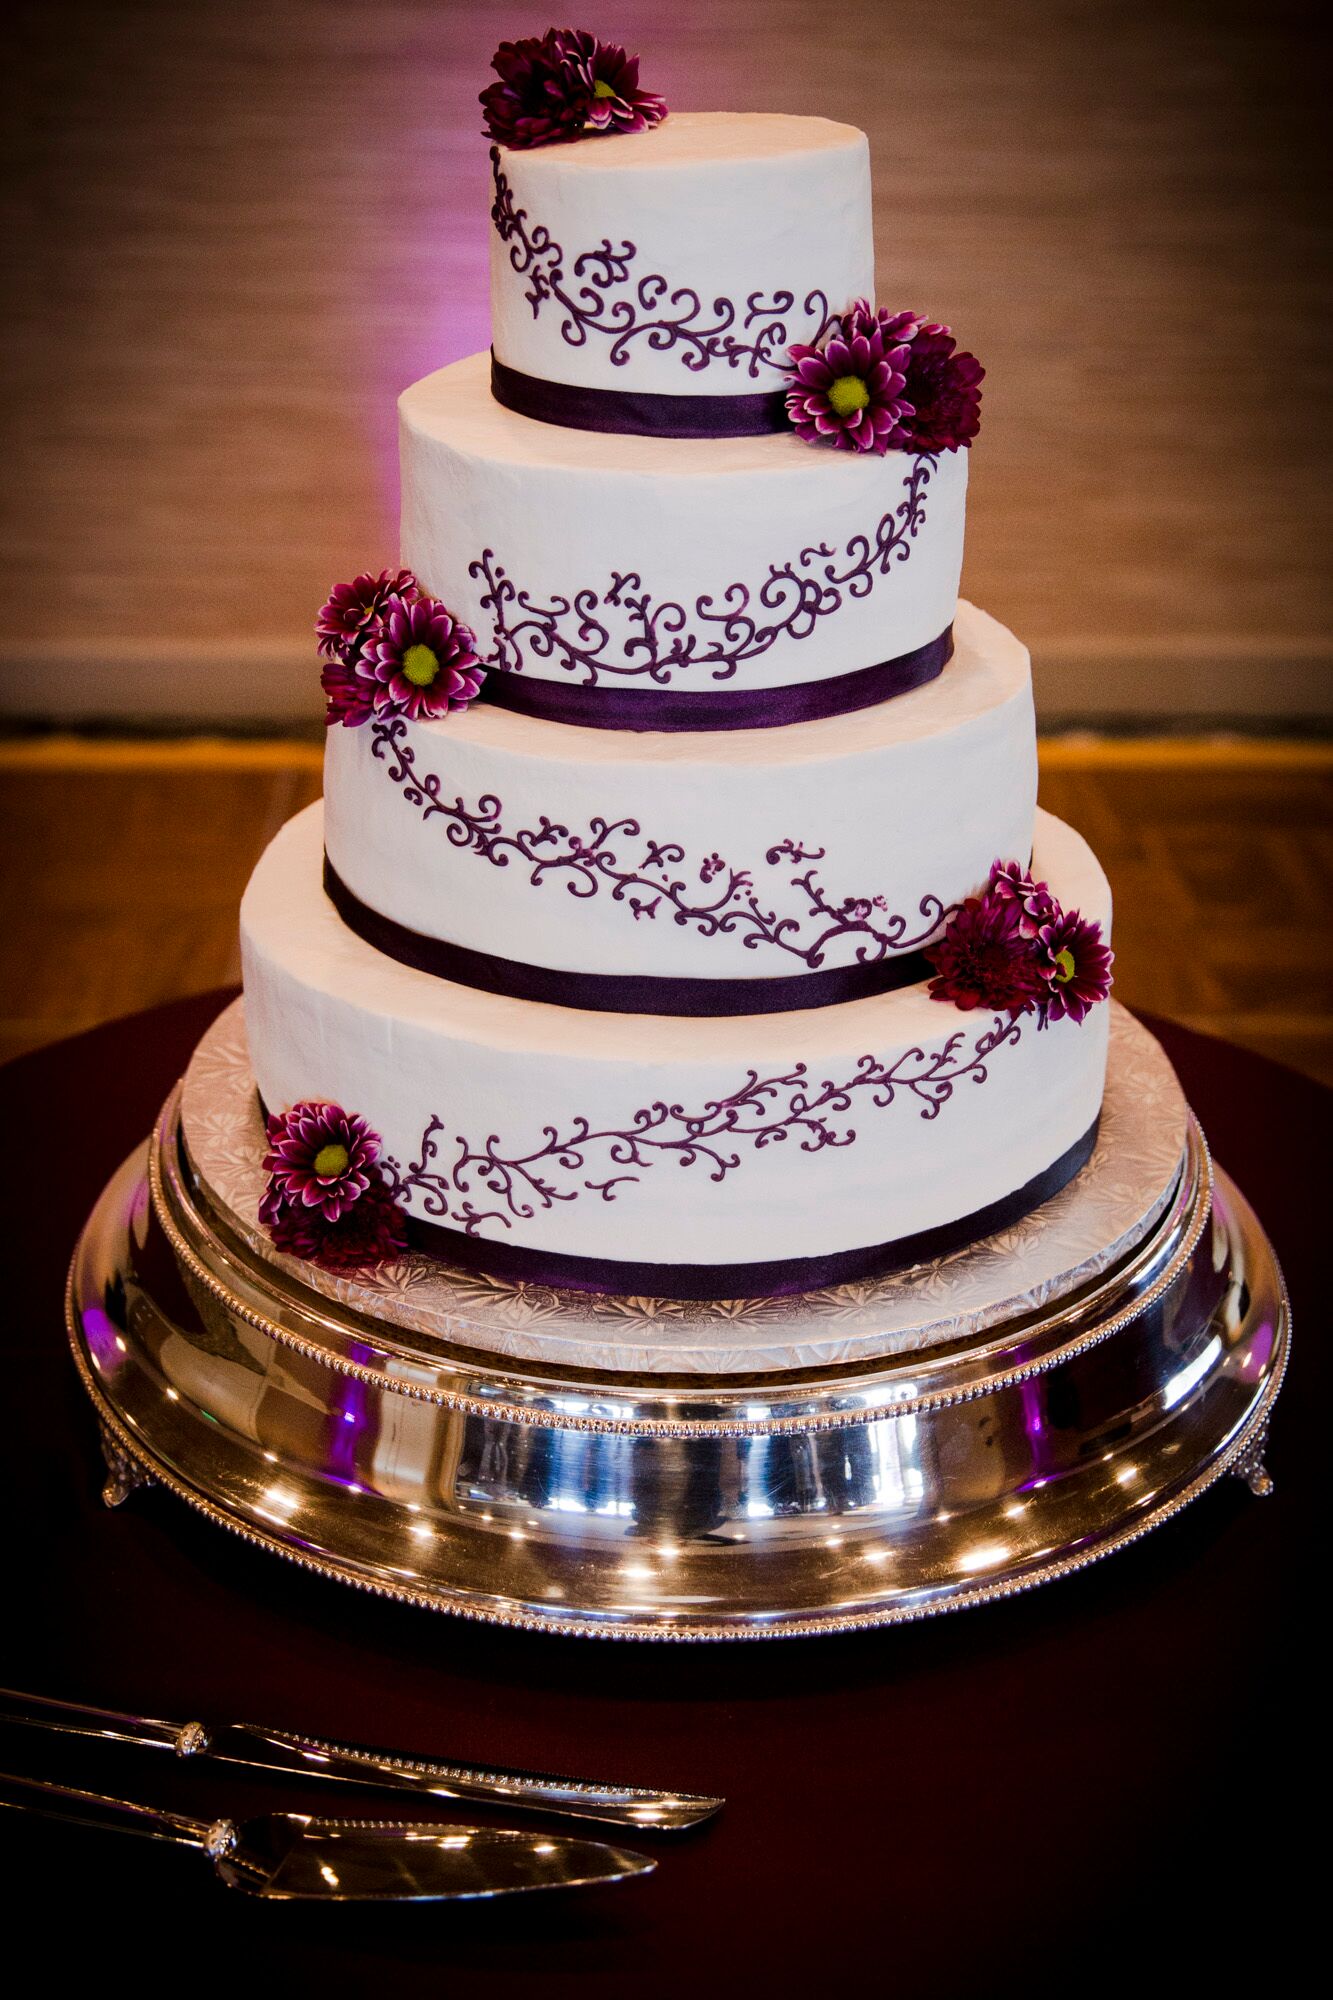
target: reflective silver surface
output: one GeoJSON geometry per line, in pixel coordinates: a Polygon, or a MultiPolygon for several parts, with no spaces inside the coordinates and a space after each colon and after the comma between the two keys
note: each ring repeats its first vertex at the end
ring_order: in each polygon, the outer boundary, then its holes
{"type": "Polygon", "coordinates": [[[246,1723],[179,1723],[67,1702],[16,1690],[0,1689],[0,1720],[96,1740],[110,1740],[191,1757],[358,1786],[408,1792],[439,1800],[466,1800],[505,1804],[508,1808],[598,1820],[645,1831],[675,1831],[699,1824],[719,1811],[723,1799],[409,1757],[386,1750],[344,1744],[311,1735],[246,1723]]]}
{"type": "Polygon", "coordinates": [[[0,1806],[105,1830],[127,1832],[203,1850],[223,1885],[269,1899],[335,1901],[433,1901],[483,1898],[530,1890],[587,1886],[651,1872],[657,1864],[648,1857],[593,1841],[556,1834],[457,1825],[345,1819],[329,1820],[298,1813],[276,1813],[240,1820],[203,1821],[90,1791],[0,1772],[0,1806]]]}
{"type": "Polygon", "coordinates": [[[558,1632],[681,1639],[814,1633],[912,1618],[1016,1591],[1067,1572],[1139,1536],[1252,1453],[1281,1381],[1290,1330],[1280,1276],[1262,1229],[1225,1175],[1213,1186],[1197,1130],[1166,1213],[1124,1260],[1052,1308],[956,1342],[870,1364],[751,1377],[630,1377],[525,1364],[411,1337],[307,1290],[252,1255],[205,1211],[181,1169],[171,1106],[153,1151],[151,1202],[142,1151],[114,1179],[87,1226],[71,1271],[70,1322],[77,1362],[115,1446],[220,1524],[323,1574],[433,1608],[558,1632]]]}

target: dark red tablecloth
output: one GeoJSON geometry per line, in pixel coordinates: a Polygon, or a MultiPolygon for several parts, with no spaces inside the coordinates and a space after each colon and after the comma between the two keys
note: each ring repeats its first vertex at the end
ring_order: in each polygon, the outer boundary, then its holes
{"type": "MultiPolygon", "coordinates": [[[[1249,1053],[1156,1022],[1218,1154],[1258,1206],[1283,1260],[1294,1297],[1298,1349],[1268,1454],[1277,1496],[1261,1503],[1231,1479],[1135,1548],[1025,1598],[924,1624],[839,1639],[689,1647],[573,1641],[511,1633],[384,1604],[248,1549],[157,1489],[106,1512],[93,1424],[67,1357],[60,1310],[65,1268],[80,1222],[106,1177],[141,1137],[224,995],[211,994],[118,1022],[13,1063],[4,1072],[4,1624],[0,1676],[7,1682],[176,1718],[244,1716],[433,1753],[722,1792],[730,1803],[715,1825],[660,1849],[654,1877],[589,1892],[400,1912],[252,1904],[219,1888],[197,1855],[0,1813],[10,1966],[26,1944],[42,1953],[43,1981],[124,1973],[141,1991],[400,1993],[537,1991],[625,1996],[689,1992],[959,1994],[1198,1991],[1208,1978],[1230,1993],[1251,1961],[1277,1973],[1288,1819],[1272,1775],[1306,1759],[1286,1578],[1314,1510],[1323,1315],[1316,1310],[1328,1224],[1312,1166],[1327,1139],[1327,1096],[1313,1084],[1249,1053]]],[[[270,1803],[331,1805],[315,1788],[251,1786],[224,1773],[0,1730],[0,1768],[39,1770],[211,1814],[270,1803]]]]}

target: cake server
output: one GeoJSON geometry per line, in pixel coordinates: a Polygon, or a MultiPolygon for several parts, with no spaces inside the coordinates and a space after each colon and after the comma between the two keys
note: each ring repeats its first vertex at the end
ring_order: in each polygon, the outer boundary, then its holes
{"type": "Polygon", "coordinates": [[[684,1829],[716,1814],[723,1799],[411,1757],[251,1723],[176,1723],[0,1688],[0,1720],[68,1734],[117,1741],[281,1773],[295,1773],[344,1783],[408,1791],[435,1799],[496,1803],[512,1808],[597,1820],[647,1831],[684,1829]]]}
{"type": "Polygon", "coordinates": [[[653,1859],[587,1839],[516,1830],[345,1819],[322,1819],[300,1813],[275,1813],[234,1821],[225,1817],[211,1822],[80,1789],[0,1772],[0,1808],[35,1812],[45,1817],[162,1840],[203,1851],[224,1885],[254,1895],[275,1899],[417,1901],[471,1899],[525,1891],[611,1882],[655,1869],[653,1859]]]}

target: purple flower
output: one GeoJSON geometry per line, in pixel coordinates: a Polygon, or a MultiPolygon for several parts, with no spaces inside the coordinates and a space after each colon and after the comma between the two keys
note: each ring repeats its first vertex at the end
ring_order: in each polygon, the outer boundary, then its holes
{"type": "Polygon", "coordinates": [[[876,331],[880,332],[887,350],[911,342],[921,325],[919,317],[910,311],[890,312],[885,308],[875,308],[869,300],[859,299],[841,316],[840,329],[845,339],[858,335],[868,336],[876,331]]]}
{"type": "Polygon", "coordinates": [[[370,719],[374,712],[374,696],[377,684],[357,670],[355,662],[334,656],[324,662],[321,672],[321,685],[327,698],[325,717],[326,727],[340,724],[350,727],[358,726],[370,719]]]}
{"type": "Polygon", "coordinates": [[[949,328],[938,324],[920,324],[909,342],[904,397],[910,413],[904,424],[908,448],[922,454],[969,447],[980,428],[980,385],[986,371],[971,353],[956,351],[956,341],[949,328]]]}
{"type": "Polygon", "coordinates": [[[1046,995],[1046,981],[1037,962],[1034,940],[1025,930],[1018,904],[988,892],[965,901],[953,911],[944,933],[924,954],[937,971],[928,988],[931,998],[949,1002],[966,1011],[978,1007],[1007,1011],[1012,1019],[1038,1005],[1046,995]]]}
{"type": "Polygon", "coordinates": [[[366,629],[377,619],[389,597],[410,598],[418,593],[417,579],[409,569],[386,570],[376,577],[367,572],[359,575],[350,583],[335,584],[317,617],[316,628],[320,654],[328,658],[343,659],[355,657],[366,629]]]}
{"type": "MultiPolygon", "coordinates": [[[[860,446],[864,449],[899,448],[922,454],[969,446],[979,429],[980,384],[986,372],[970,353],[959,353],[949,327],[925,321],[912,311],[891,312],[862,298],[829,323],[822,352],[831,355],[835,342],[847,347],[858,340],[879,341],[886,359],[902,380],[892,392],[896,406],[893,426],[886,442],[860,446]]],[[[788,409],[800,435],[816,441],[802,423],[805,412],[796,404],[794,391],[788,394],[788,409]]],[[[800,375],[800,357],[822,350],[795,347],[789,351],[800,375]]],[[[857,401],[859,392],[846,387],[840,393],[844,400],[857,401]]]]}
{"type": "Polygon", "coordinates": [[[577,57],[581,73],[587,81],[590,98],[584,129],[591,132],[642,132],[660,123],[668,114],[664,98],[639,88],[639,57],[628,55],[623,47],[603,43],[586,31],[566,30],[560,35],[567,54],[577,57]]]}
{"type": "Polygon", "coordinates": [[[333,1224],[317,1209],[282,1204],[271,1217],[264,1217],[275,1247],[332,1270],[343,1271],[372,1266],[401,1253],[406,1247],[405,1217],[386,1187],[374,1180],[358,1201],[333,1224]]]}
{"type": "Polygon", "coordinates": [[[882,455],[903,441],[902,419],[911,412],[903,398],[908,350],[904,345],[886,346],[884,332],[877,326],[868,331],[845,332],[842,322],[836,322],[822,345],[795,344],[789,352],[796,383],[787,393],[786,404],[793,426],[805,442],[882,455]]]}
{"type": "Polygon", "coordinates": [[[262,1165],[270,1177],[260,1215],[268,1223],[284,1208],[317,1209],[327,1222],[335,1223],[360,1200],[378,1175],[374,1172],[381,1141],[362,1119],[329,1102],[304,1101],[268,1121],[268,1149],[262,1165]]]}
{"type": "Polygon", "coordinates": [[[1052,919],[1044,925],[1037,936],[1038,966],[1049,985],[1042,1001],[1045,1018],[1056,1021],[1066,1016],[1080,1023],[1093,1006],[1107,998],[1113,983],[1110,970],[1114,955],[1103,941],[1100,924],[1083,918],[1078,911],[1063,913],[1056,906],[1052,919]]]}
{"type": "Polygon", "coordinates": [[[491,61],[499,79],[480,94],[487,135],[501,144],[520,149],[572,141],[585,133],[641,132],[660,122],[668,110],[663,98],[638,87],[639,61],[619,46],[603,44],[588,31],[552,28],[544,35],[501,44],[491,61]]]}
{"type": "Polygon", "coordinates": [[[389,598],[378,624],[367,637],[356,673],[374,684],[371,697],[376,715],[404,715],[414,720],[440,716],[467,706],[478,693],[486,676],[476,654],[474,634],[436,600],[389,598]]]}
{"type": "Polygon", "coordinates": [[[1013,903],[1019,912],[1021,925],[1026,935],[1034,938],[1042,925],[1051,921],[1058,911],[1058,906],[1046,883],[1037,881],[1015,861],[997,861],[992,866],[986,893],[1000,900],[1013,903]]]}
{"type": "Polygon", "coordinates": [[[543,36],[501,43],[491,61],[499,79],[480,94],[486,134],[499,143],[519,149],[569,141],[579,136],[591,106],[591,86],[576,61],[570,60],[559,30],[551,29],[543,36]]]}

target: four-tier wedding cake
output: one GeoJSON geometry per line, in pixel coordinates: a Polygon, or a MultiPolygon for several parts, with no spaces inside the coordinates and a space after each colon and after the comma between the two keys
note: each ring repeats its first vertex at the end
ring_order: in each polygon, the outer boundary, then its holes
{"type": "Polygon", "coordinates": [[[958,596],[969,448],[977,429],[981,369],[943,326],[874,299],[868,146],[862,132],[820,118],[673,112],[639,86],[635,61],[581,33],[555,32],[501,49],[485,100],[493,158],[492,351],[440,369],[401,397],[402,565],[335,588],[319,617],[328,717],[325,798],[284,827],[256,868],[241,911],[247,1029],[270,1138],[265,1222],[283,1249],[346,1268],[414,1242],[499,1276],[636,1295],[726,1298],[853,1281],[971,1240],[1034,1207],[1076,1174],[1095,1144],[1107,1054],[1110,891],[1084,840],[1038,808],[1029,655],[1012,633],[958,596]]]}

